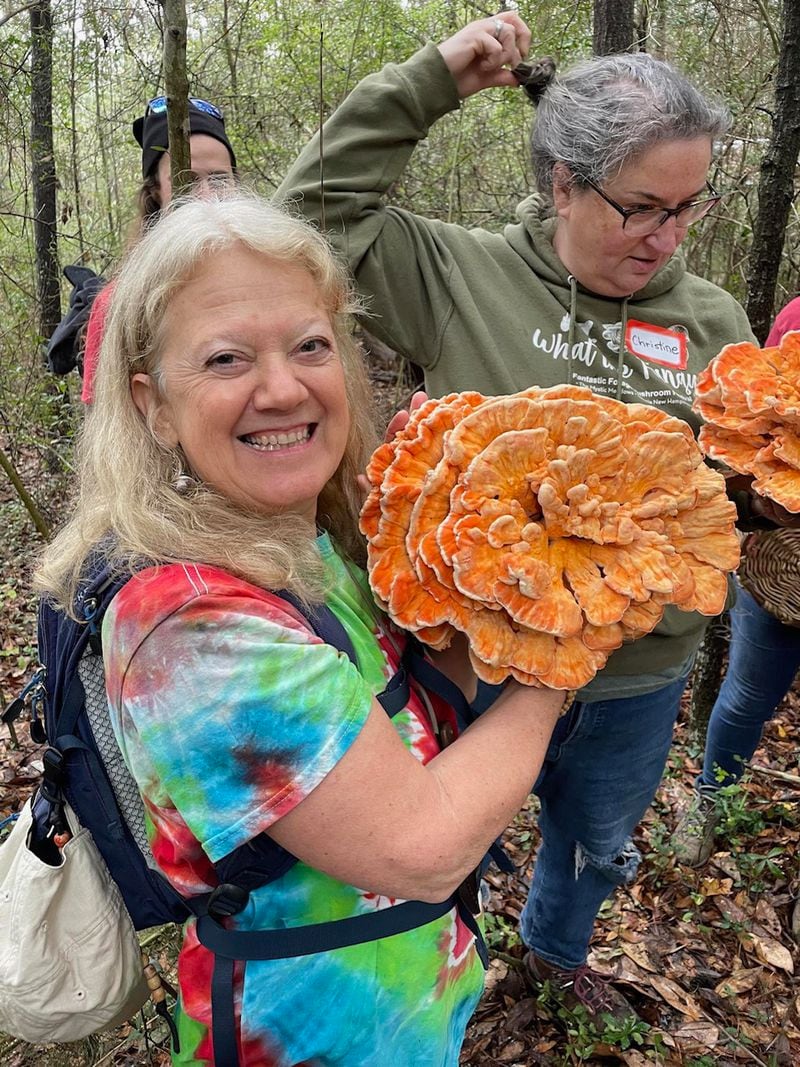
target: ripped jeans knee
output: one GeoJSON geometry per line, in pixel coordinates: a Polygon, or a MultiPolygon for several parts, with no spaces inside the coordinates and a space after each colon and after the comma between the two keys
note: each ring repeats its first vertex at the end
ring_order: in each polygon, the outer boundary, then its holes
{"type": "Polygon", "coordinates": [[[614,886],[631,884],[635,879],[641,860],[641,853],[629,837],[618,852],[608,855],[600,855],[590,852],[579,840],[575,846],[575,881],[587,866],[591,867],[604,877],[614,886]]]}

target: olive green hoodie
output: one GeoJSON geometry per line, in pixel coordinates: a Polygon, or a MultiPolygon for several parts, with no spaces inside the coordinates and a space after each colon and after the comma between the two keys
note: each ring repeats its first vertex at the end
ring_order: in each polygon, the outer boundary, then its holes
{"type": "MultiPolygon", "coordinates": [[[[742,307],[724,290],[687,272],[678,253],[639,291],[620,301],[588,292],[570,276],[551,245],[556,220],[541,196],[530,196],[518,206],[518,222],[506,226],[502,234],[457,226],[384,205],[382,197],[401,174],[414,149],[436,119],[460,105],[455,84],[437,48],[430,44],[401,65],[391,64],[359,84],[324,126],[324,222],[329,236],[346,257],[369,307],[368,330],[424,368],[427,389],[433,396],[471,388],[490,395],[516,392],[531,385],[548,386],[570,381],[604,395],[650,404],[699,426],[691,408],[697,374],[726,343],[754,339],[742,307]],[[642,355],[626,350],[624,339],[642,355]]],[[[669,607],[656,632],[613,653],[604,671],[581,694],[585,699],[633,695],[655,690],[685,670],[703,635],[707,619],[669,607]]],[[[309,218],[321,224],[319,138],[315,137],[303,150],[276,194],[280,202],[290,201],[309,218]]]]}

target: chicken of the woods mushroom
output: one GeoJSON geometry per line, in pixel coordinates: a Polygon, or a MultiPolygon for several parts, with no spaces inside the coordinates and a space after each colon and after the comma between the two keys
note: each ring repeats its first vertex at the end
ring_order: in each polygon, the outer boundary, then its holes
{"type": "Polygon", "coordinates": [[[466,391],[423,403],[398,435],[375,451],[367,471],[371,489],[361,514],[361,527],[368,540],[368,567],[373,591],[394,621],[434,648],[448,647],[455,629],[467,634],[473,667],[481,679],[496,684],[510,675],[526,684],[572,689],[586,684],[620,644],[648,633],[657,625],[667,604],[713,616],[723,609],[727,591],[726,573],[737,566],[740,551],[734,530],[735,508],[726,498],[724,478],[708,467],[688,425],[653,408],[600,397],[581,387],[560,386],[493,398],[466,391]]]}

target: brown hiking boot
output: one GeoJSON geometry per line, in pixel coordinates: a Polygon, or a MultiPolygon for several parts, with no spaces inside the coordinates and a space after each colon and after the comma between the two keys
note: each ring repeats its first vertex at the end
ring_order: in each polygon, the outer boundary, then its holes
{"type": "Polygon", "coordinates": [[[695,792],[690,802],[683,812],[673,834],[672,845],[675,856],[678,862],[694,868],[702,867],[709,859],[714,850],[717,819],[716,801],[713,793],[695,792]]]}
{"type": "Polygon", "coordinates": [[[563,969],[549,963],[529,951],[524,958],[524,968],[534,988],[540,989],[547,983],[556,999],[568,1009],[583,1008],[591,1020],[602,1023],[604,1016],[610,1016],[614,1022],[621,1023],[630,1019],[638,1020],[638,1015],[625,996],[605,978],[585,964],[573,970],[563,969]]]}

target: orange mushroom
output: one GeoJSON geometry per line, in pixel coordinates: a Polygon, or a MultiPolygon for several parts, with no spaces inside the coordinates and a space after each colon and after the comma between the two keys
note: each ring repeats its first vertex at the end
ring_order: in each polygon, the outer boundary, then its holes
{"type": "MultiPolygon", "coordinates": [[[[681,421],[644,405],[626,405],[571,385],[548,389],[532,388],[514,396],[485,398],[473,393],[455,394],[423,405],[396,439],[378,449],[367,471],[372,489],[362,512],[362,528],[368,539],[368,565],[373,591],[395,621],[435,647],[445,647],[456,629],[467,634],[475,673],[489,683],[512,676],[526,684],[575,689],[587,683],[621,644],[653,630],[668,603],[713,615],[722,609],[726,573],[738,563],[738,544],[733,527],[735,508],[727,501],[723,477],[705,466],[690,429],[681,421]]],[[[781,448],[794,456],[795,440],[785,436],[781,448]]]]}
{"type": "Polygon", "coordinates": [[[699,444],[706,454],[739,473],[754,476],[753,489],[795,513],[800,512],[800,331],[785,334],[779,345],[762,349],[749,342],[726,346],[698,377],[694,408],[705,421],[699,436],[699,444]]]}

